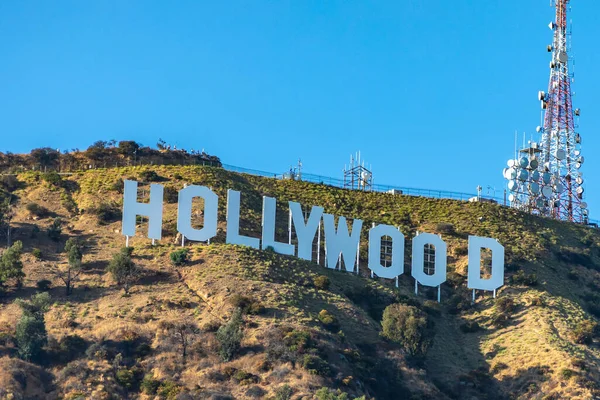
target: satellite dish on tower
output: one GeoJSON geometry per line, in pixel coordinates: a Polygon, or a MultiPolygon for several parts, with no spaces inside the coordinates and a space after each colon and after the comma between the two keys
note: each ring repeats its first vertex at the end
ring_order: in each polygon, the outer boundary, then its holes
{"type": "Polygon", "coordinates": [[[558,61],[564,64],[565,63],[568,61],[568,57],[566,52],[562,51],[560,51],[558,55],[558,61]]]}
{"type": "Polygon", "coordinates": [[[552,196],[552,188],[547,186],[542,188],[542,195],[546,198],[550,199],[552,196]]]}

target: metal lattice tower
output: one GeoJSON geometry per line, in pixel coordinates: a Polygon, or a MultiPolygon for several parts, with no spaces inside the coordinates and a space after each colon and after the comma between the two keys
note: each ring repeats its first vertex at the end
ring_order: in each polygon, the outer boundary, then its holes
{"type": "Polygon", "coordinates": [[[581,135],[575,131],[579,127],[575,120],[580,114],[579,109],[573,109],[571,87],[573,76],[569,71],[570,33],[567,22],[568,0],[553,0],[553,5],[556,9],[556,20],[548,25],[554,32],[553,43],[547,47],[552,56],[550,63],[550,79],[547,93],[540,90],[538,94],[542,110],[542,125],[536,129],[541,135],[541,142],[532,143],[520,150],[517,159],[509,161],[504,173],[505,178],[509,180],[508,188],[511,192],[509,198],[512,206],[533,213],[557,219],[580,223],[588,223],[587,205],[583,200],[584,189],[582,173],[580,169],[584,161],[581,151],[581,135]]]}
{"type": "Polygon", "coordinates": [[[569,72],[570,32],[567,25],[567,13],[569,0],[555,0],[556,14],[556,19],[550,26],[554,33],[553,43],[548,49],[552,54],[550,79],[547,96],[542,92],[540,96],[544,112],[541,145],[543,166],[545,170],[551,173],[554,185],[552,203],[547,211],[547,215],[554,218],[583,223],[587,218],[586,206],[583,202],[583,179],[580,170],[583,159],[581,152],[581,136],[575,132],[577,125],[574,120],[575,116],[579,116],[579,110],[573,110],[572,104],[571,83],[573,77],[569,72]]]}

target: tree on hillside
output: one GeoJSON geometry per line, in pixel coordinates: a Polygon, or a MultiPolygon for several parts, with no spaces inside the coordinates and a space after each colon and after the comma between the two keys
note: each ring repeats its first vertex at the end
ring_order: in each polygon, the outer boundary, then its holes
{"type": "Polygon", "coordinates": [[[4,284],[7,280],[12,279],[16,280],[17,287],[20,287],[25,276],[21,259],[23,246],[21,241],[16,241],[13,245],[4,251],[0,259],[0,284],[4,284]]]}
{"type": "Polygon", "coordinates": [[[234,311],[229,322],[219,328],[216,334],[216,337],[220,345],[219,354],[222,360],[226,362],[231,360],[239,350],[242,338],[243,338],[242,323],[242,313],[239,308],[234,311]]]}
{"type": "Polygon", "coordinates": [[[67,296],[71,294],[74,286],[74,283],[78,278],[82,271],[83,243],[77,238],[69,238],[66,243],[65,247],[65,251],[67,254],[68,263],[65,265],[55,267],[55,275],[64,282],[67,296]]]}
{"type": "Polygon", "coordinates": [[[50,306],[51,300],[49,294],[45,292],[32,296],[29,301],[17,299],[15,303],[21,307],[22,315],[17,324],[15,336],[18,348],[18,353],[21,358],[28,361],[37,359],[40,355],[43,347],[47,344],[47,333],[45,325],[44,315],[50,306]]]}
{"type": "Polygon", "coordinates": [[[384,310],[382,321],[382,336],[390,340],[398,343],[412,356],[424,355],[427,351],[431,342],[432,336],[432,332],[426,314],[416,307],[402,304],[392,304],[384,310]]]}
{"type": "Polygon", "coordinates": [[[126,295],[128,295],[132,284],[138,279],[141,274],[141,270],[136,266],[131,257],[133,251],[133,247],[123,247],[119,252],[114,255],[107,268],[107,272],[109,272],[118,285],[122,287],[126,295]]]}
{"type": "Polygon", "coordinates": [[[187,350],[190,344],[192,344],[196,336],[200,332],[196,324],[192,319],[179,315],[175,315],[169,320],[165,321],[161,321],[160,327],[166,331],[180,346],[184,364],[186,362],[187,350]]]}
{"type": "Polygon", "coordinates": [[[120,141],[118,144],[118,152],[128,158],[132,158],[140,148],[140,144],[134,141],[120,141]]]}
{"type": "Polygon", "coordinates": [[[96,162],[100,162],[104,160],[108,154],[107,147],[107,142],[102,140],[94,142],[91,146],[89,146],[85,153],[86,157],[96,162]]]}
{"type": "Polygon", "coordinates": [[[57,243],[59,242],[61,237],[62,231],[62,220],[59,218],[55,218],[50,226],[48,227],[47,232],[49,238],[53,241],[57,243]]]}
{"type": "Polygon", "coordinates": [[[35,164],[40,165],[42,169],[46,169],[47,167],[51,167],[56,165],[59,159],[60,153],[54,149],[47,147],[43,148],[37,148],[32,150],[30,154],[31,157],[35,163],[35,164]]]}
{"type": "Polygon", "coordinates": [[[6,230],[7,247],[11,245],[11,222],[14,215],[15,211],[13,204],[15,198],[13,194],[8,194],[0,203],[0,229],[6,230]]]}

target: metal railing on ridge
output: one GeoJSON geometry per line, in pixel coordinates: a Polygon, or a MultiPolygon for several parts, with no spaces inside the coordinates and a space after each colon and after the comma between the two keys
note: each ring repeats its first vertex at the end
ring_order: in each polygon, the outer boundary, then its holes
{"type": "MultiPolygon", "coordinates": [[[[470,199],[477,198],[477,194],[429,189],[414,188],[390,185],[378,184],[373,184],[371,190],[378,192],[388,192],[395,190],[404,195],[417,196],[442,199],[449,199],[467,201],[470,199]]],[[[342,179],[307,173],[301,173],[301,180],[313,183],[322,184],[342,188],[344,188],[344,182],[342,179]]],[[[279,174],[240,167],[227,164],[222,164],[223,168],[229,171],[279,179],[283,178],[285,174],[279,174]]],[[[485,200],[492,200],[501,205],[506,206],[505,199],[493,196],[486,195],[481,197],[485,200]]],[[[594,225],[600,228],[600,220],[588,219],[589,225],[594,225]]]]}

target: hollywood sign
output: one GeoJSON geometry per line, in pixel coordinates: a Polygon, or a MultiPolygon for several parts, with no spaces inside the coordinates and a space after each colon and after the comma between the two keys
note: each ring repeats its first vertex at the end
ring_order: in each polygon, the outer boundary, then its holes
{"type": "MultiPolygon", "coordinates": [[[[240,192],[229,189],[227,193],[226,218],[226,243],[242,245],[258,249],[271,249],[280,254],[291,255],[310,261],[313,257],[313,244],[318,233],[320,246],[320,227],[323,223],[325,250],[325,265],[332,269],[341,268],[343,256],[345,271],[359,273],[358,254],[363,221],[354,218],[350,232],[345,217],[340,216],[336,227],[335,215],[324,213],[323,207],[313,206],[306,218],[300,203],[289,201],[289,225],[290,239],[288,243],[275,240],[276,218],[276,199],[263,195],[261,239],[240,234],[240,192]],[[297,246],[291,242],[292,225],[297,237],[297,246]]],[[[177,230],[186,240],[206,242],[216,236],[217,230],[219,198],[210,188],[191,184],[178,192],[178,206],[177,230]],[[202,229],[192,227],[192,204],[195,197],[204,201],[202,229]]],[[[468,289],[477,290],[495,291],[504,284],[504,248],[496,239],[474,236],[468,236],[468,289]],[[488,278],[481,277],[481,249],[491,249],[491,274],[488,278]]],[[[405,236],[396,227],[384,224],[374,225],[368,231],[368,267],[373,275],[383,278],[396,279],[404,273],[405,236]],[[391,239],[391,264],[385,267],[381,262],[381,243],[385,236],[391,239]]],[[[420,233],[412,239],[412,276],[415,280],[415,292],[419,284],[430,287],[438,287],[438,302],[440,285],[446,281],[447,269],[447,246],[440,236],[429,233],[420,233]],[[435,251],[434,272],[428,275],[424,268],[424,250],[426,245],[432,245],[435,251]]],[[[125,180],[122,225],[122,234],[128,237],[135,236],[137,215],[148,217],[148,237],[154,240],[161,240],[163,214],[163,185],[151,184],[148,203],[140,203],[137,198],[138,186],[137,181],[125,180]]]]}

